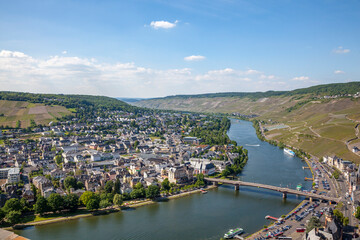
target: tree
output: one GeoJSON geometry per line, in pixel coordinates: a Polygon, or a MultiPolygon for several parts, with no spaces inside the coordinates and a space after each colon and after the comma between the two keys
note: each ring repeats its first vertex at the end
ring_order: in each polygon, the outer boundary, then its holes
{"type": "Polygon", "coordinates": [[[35,209],[35,213],[37,213],[41,215],[43,215],[43,213],[47,212],[49,208],[48,205],[47,201],[44,197],[40,196],[37,199],[34,209],[35,209]]]}
{"type": "Polygon", "coordinates": [[[119,194],[115,194],[113,199],[113,203],[119,207],[122,205],[123,201],[123,199],[121,195],[119,194]]]}
{"type": "Polygon", "coordinates": [[[99,208],[99,200],[95,198],[92,198],[87,202],[86,207],[88,210],[95,210],[99,208]]]}
{"type": "Polygon", "coordinates": [[[146,197],[149,198],[153,198],[151,199],[158,197],[160,194],[160,190],[159,186],[155,185],[151,185],[147,188],[146,193],[146,197]]]}
{"type": "Polygon", "coordinates": [[[90,191],[86,191],[81,195],[80,200],[86,207],[88,205],[86,204],[90,201],[89,200],[95,197],[95,193],[90,191]]]}
{"type": "Polygon", "coordinates": [[[170,183],[168,179],[169,178],[165,178],[163,182],[161,184],[163,190],[168,191],[170,190],[170,183]]]}
{"type": "Polygon", "coordinates": [[[20,222],[21,218],[21,212],[19,211],[15,211],[13,210],[9,212],[6,215],[7,222],[9,222],[11,224],[15,224],[20,222]]]}
{"type": "Polygon", "coordinates": [[[111,204],[108,200],[101,200],[99,204],[100,208],[106,208],[112,205],[111,204]]]}
{"type": "Polygon", "coordinates": [[[52,193],[48,198],[48,204],[51,210],[54,212],[60,211],[63,207],[64,201],[62,197],[58,194],[56,193],[52,193]]]}
{"type": "Polygon", "coordinates": [[[21,128],[21,121],[19,119],[16,123],[16,128],[21,128]]]}
{"type": "Polygon", "coordinates": [[[197,180],[195,184],[197,185],[195,186],[204,186],[205,184],[204,179],[204,175],[201,173],[197,175],[197,180]]]}
{"type": "Polygon", "coordinates": [[[22,207],[22,210],[26,212],[27,211],[29,211],[29,204],[25,198],[21,198],[20,203],[22,207]]]}
{"type": "Polygon", "coordinates": [[[358,219],[360,219],[360,207],[359,205],[356,209],[355,217],[358,219]]]}
{"type": "Polygon", "coordinates": [[[314,216],[312,217],[311,217],[308,223],[306,228],[306,232],[310,232],[313,228],[316,228],[321,226],[321,222],[320,222],[319,218],[318,218],[314,216]]]}
{"type": "Polygon", "coordinates": [[[145,189],[143,188],[141,189],[133,189],[131,193],[130,192],[130,197],[133,199],[145,197],[145,189]]]}
{"type": "Polygon", "coordinates": [[[106,181],[105,190],[107,193],[111,193],[113,190],[114,183],[112,181],[108,181],[107,183],[106,181]]]}
{"type": "Polygon", "coordinates": [[[70,211],[74,212],[78,209],[79,203],[78,205],[79,199],[79,197],[75,194],[71,194],[73,193],[69,194],[65,196],[64,197],[64,207],[65,209],[69,209],[70,211]]]}
{"type": "Polygon", "coordinates": [[[84,188],[84,184],[80,181],[78,181],[77,184],[77,189],[83,189],[84,188]]]}
{"type": "Polygon", "coordinates": [[[115,194],[120,194],[120,186],[121,188],[120,180],[118,179],[116,179],[113,190],[114,195],[115,194]]]}
{"type": "Polygon", "coordinates": [[[19,200],[20,199],[14,198],[7,200],[4,206],[4,208],[3,208],[6,213],[9,213],[11,211],[22,211],[22,206],[19,200]]]}
{"type": "Polygon", "coordinates": [[[0,209],[0,224],[2,222],[6,214],[5,213],[1,207],[0,209]]]}
{"type": "Polygon", "coordinates": [[[71,188],[77,189],[77,181],[74,177],[70,176],[67,176],[64,180],[64,185],[67,190],[69,190],[71,188]]]}
{"type": "Polygon", "coordinates": [[[55,159],[56,164],[60,165],[63,161],[63,159],[61,155],[57,155],[56,154],[55,159]]]}

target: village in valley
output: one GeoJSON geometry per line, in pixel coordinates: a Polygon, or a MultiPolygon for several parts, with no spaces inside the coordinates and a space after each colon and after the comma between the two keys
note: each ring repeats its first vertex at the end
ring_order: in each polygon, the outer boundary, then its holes
{"type": "MultiPolygon", "coordinates": [[[[51,122],[47,125],[35,126],[30,131],[24,132],[22,128],[3,129],[1,137],[3,143],[0,147],[0,160],[1,164],[0,175],[2,192],[0,196],[0,200],[2,207],[10,199],[21,199],[21,203],[30,211],[35,208],[35,213],[58,212],[66,209],[61,207],[54,209],[37,206],[39,199],[49,199],[71,195],[81,199],[81,196],[90,192],[101,194],[94,206],[88,206],[83,201],[83,206],[90,210],[108,207],[114,204],[113,200],[114,194],[119,194],[123,201],[146,198],[155,198],[179,193],[204,186],[204,181],[196,176],[211,175],[222,172],[226,169],[231,174],[231,167],[239,156],[247,154],[246,150],[239,147],[228,139],[226,132],[230,124],[228,119],[198,114],[161,112],[157,113],[151,111],[137,114],[121,111],[106,111],[83,122],[79,121],[75,116],[66,121],[51,122]],[[152,193],[148,193],[149,186],[156,186],[152,193]]],[[[12,224],[20,222],[20,218],[14,219],[12,224]]],[[[20,213],[24,213],[24,209],[19,209],[20,213]]]]}

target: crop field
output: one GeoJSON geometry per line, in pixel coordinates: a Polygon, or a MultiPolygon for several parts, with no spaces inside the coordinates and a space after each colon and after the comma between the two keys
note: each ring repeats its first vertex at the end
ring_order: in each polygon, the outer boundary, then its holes
{"type": "Polygon", "coordinates": [[[55,118],[60,117],[71,114],[71,112],[64,107],[60,106],[46,106],[42,104],[37,104],[19,101],[14,101],[0,100],[0,126],[8,126],[15,127],[18,120],[21,122],[21,127],[24,128],[30,126],[30,121],[33,120],[38,124],[47,124],[51,121],[55,120],[55,118]]]}

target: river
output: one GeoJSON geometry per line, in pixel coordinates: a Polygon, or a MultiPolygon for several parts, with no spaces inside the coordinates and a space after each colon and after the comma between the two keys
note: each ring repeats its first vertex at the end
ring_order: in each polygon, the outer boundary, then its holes
{"type": "MultiPolygon", "coordinates": [[[[221,185],[218,189],[211,190],[206,194],[194,194],[190,196],[165,202],[161,202],[132,210],[128,210],[103,216],[85,218],[29,228],[15,232],[20,235],[34,240],[57,239],[82,239],[86,240],[99,239],[127,239],[135,240],[139,239],[157,240],[170,239],[174,240],[193,239],[220,239],[229,228],[241,227],[248,233],[254,232],[264,225],[269,224],[269,220],[264,220],[265,214],[278,217],[289,212],[300,203],[301,199],[291,195],[284,201],[279,193],[260,189],[240,187],[240,192],[234,191],[233,187],[221,185]]],[[[249,150],[249,160],[240,176],[241,180],[295,188],[300,182],[306,190],[311,188],[311,182],[305,182],[303,177],[311,177],[311,171],[301,169],[307,164],[296,157],[288,156],[280,149],[258,139],[251,122],[231,119],[231,127],[227,135],[232,139],[249,150]]]]}

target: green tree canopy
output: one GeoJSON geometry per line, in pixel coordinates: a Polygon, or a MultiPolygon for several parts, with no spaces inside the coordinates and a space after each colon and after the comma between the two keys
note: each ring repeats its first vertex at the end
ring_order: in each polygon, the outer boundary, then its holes
{"type": "Polygon", "coordinates": [[[93,198],[95,197],[95,193],[90,191],[86,191],[81,195],[80,200],[86,207],[88,202],[88,201],[93,198]]]}
{"type": "Polygon", "coordinates": [[[114,195],[115,194],[120,194],[120,190],[121,184],[119,179],[116,179],[113,190],[114,195]]]}
{"type": "Polygon", "coordinates": [[[115,194],[113,199],[113,203],[116,205],[120,207],[122,205],[123,201],[123,199],[121,195],[119,194],[115,194]]]}
{"type": "Polygon", "coordinates": [[[312,217],[311,217],[308,223],[306,228],[306,232],[310,232],[313,228],[316,228],[321,227],[321,223],[319,219],[320,218],[318,218],[314,216],[312,217]]]}
{"type": "Polygon", "coordinates": [[[69,190],[71,188],[77,189],[77,181],[74,177],[70,176],[67,176],[64,180],[64,185],[67,190],[69,190]]]}
{"type": "Polygon", "coordinates": [[[41,215],[42,215],[46,212],[47,212],[49,208],[48,205],[46,198],[42,197],[44,196],[39,196],[36,201],[34,209],[35,209],[35,213],[37,213],[41,215]]]}
{"type": "Polygon", "coordinates": [[[106,208],[112,205],[111,204],[108,200],[101,200],[99,204],[100,208],[106,208]]]}
{"type": "Polygon", "coordinates": [[[8,200],[7,200],[4,206],[3,210],[7,213],[9,213],[11,211],[22,211],[22,206],[19,199],[15,198],[13,198],[8,200]]]}
{"type": "Polygon", "coordinates": [[[146,196],[147,198],[151,198],[152,199],[157,197],[160,196],[160,190],[159,186],[155,185],[150,185],[146,190],[146,196]]]}
{"type": "Polygon", "coordinates": [[[68,209],[73,212],[76,211],[79,205],[79,197],[75,194],[69,194],[65,196],[64,197],[64,208],[67,209],[68,209]]]}
{"type": "Polygon", "coordinates": [[[52,193],[48,198],[48,204],[51,210],[54,212],[60,211],[63,207],[64,203],[63,197],[56,193],[52,193]]]}
{"type": "Polygon", "coordinates": [[[107,193],[111,193],[113,191],[113,187],[114,185],[113,181],[108,181],[107,183],[106,181],[105,190],[107,193]]]}
{"type": "Polygon", "coordinates": [[[16,224],[20,222],[21,218],[21,213],[20,211],[16,211],[12,210],[10,211],[6,214],[6,218],[7,222],[9,222],[11,224],[16,224]]]}
{"type": "Polygon", "coordinates": [[[168,179],[169,178],[165,178],[163,182],[161,184],[163,190],[168,191],[170,190],[170,183],[168,179]]]}
{"type": "Polygon", "coordinates": [[[92,198],[87,202],[86,207],[89,210],[95,210],[99,208],[99,203],[100,203],[99,199],[96,198],[92,198]]]}

